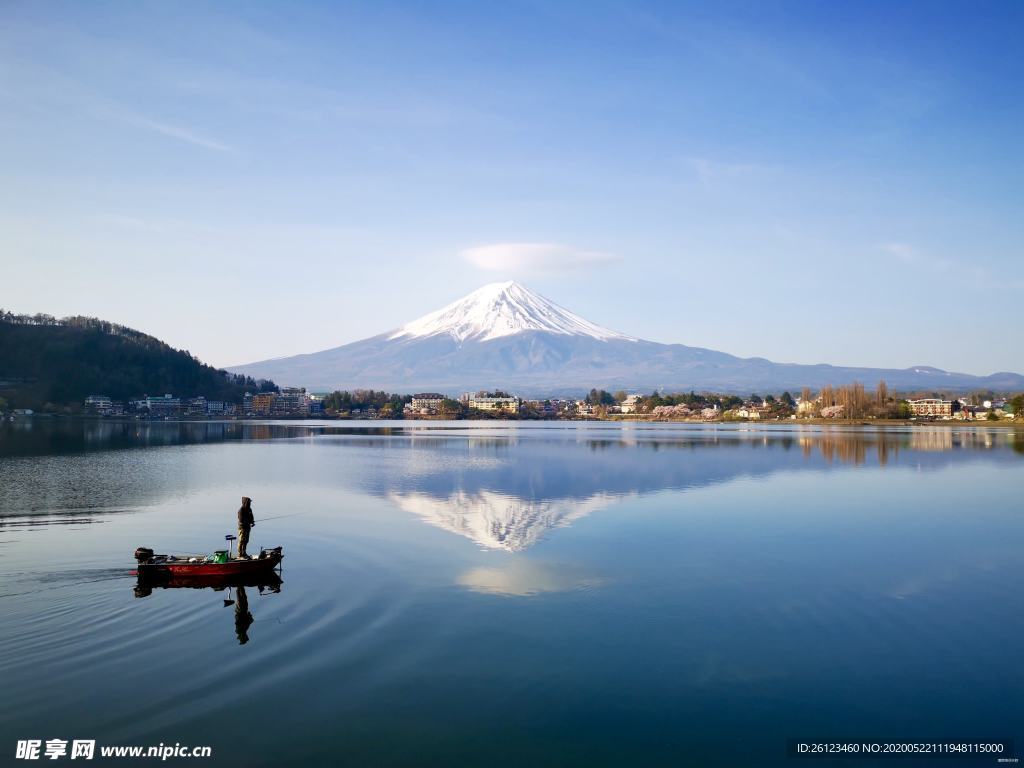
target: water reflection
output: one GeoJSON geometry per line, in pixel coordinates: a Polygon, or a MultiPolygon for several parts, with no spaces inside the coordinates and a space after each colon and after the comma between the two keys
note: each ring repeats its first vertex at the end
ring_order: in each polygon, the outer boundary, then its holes
{"type": "Polygon", "coordinates": [[[140,575],[133,591],[135,598],[145,598],[151,596],[154,589],[190,589],[219,592],[227,591],[227,597],[223,599],[223,607],[234,607],[234,626],[236,639],[241,646],[249,642],[248,630],[255,620],[251,611],[246,587],[255,588],[260,597],[281,593],[283,582],[277,573],[272,572],[267,574],[240,577],[210,576],[180,576],[161,578],[140,575]]]}
{"type": "Polygon", "coordinates": [[[114,450],[128,448],[173,446],[247,440],[262,440],[309,436],[317,431],[314,427],[301,424],[245,422],[174,422],[61,418],[42,418],[37,420],[27,419],[11,422],[0,422],[0,457],[63,454],[99,450],[114,450]]]}
{"type": "Polygon", "coordinates": [[[517,552],[524,551],[538,542],[547,530],[565,527],[597,510],[611,505],[618,497],[612,494],[599,493],[587,498],[544,499],[519,497],[509,494],[485,490],[470,492],[459,490],[445,497],[435,497],[425,493],[390,492],[387,497],[400,508],[419,516],[427,523],[470,539],[485,548],[517,552]]]}
{"type": "Polygon", "coordinates": [[[403,441],[370,436],[354,443],[341,436],[324,437],[344,449],[378,443],[386,460],[364,466],[358,482],[368,493],[386,498],[397,507],[438,528],[460,535],[487,549],[522,552],[536,545],[552,530],[562,528],[631,497],[669,490],[691,490],[744,478],[754,479],[785,471],[834,471],[841,468],[957,470],[974,460],[1015,462],[1019,433],[1008,431],[945,428],[890,430],[849,428],[823,429],[615,429],[616,438],[582,429],[564,434],[524,430],[500,439],[444,433],[403,441]]]}
{"type": "Polygon", "coordinates": [[[561,563],[546,563],[525,559],[517,559],[496,567],[484,566],[472,568],[460,574],[455,583],[476,592],[506,596],[527,597],[543,593],[560,592],[587,589],[599,586],[605,582],[604,578],[587,572],[578,566],[561,563]]]}
{"type": "Polygon", "coordinates": [[[0,425],[0,526],[98,522],[111,513],[135,511],[183,490],[221,486],[225,478],[194,454],[149,449],[126,458],[122,450],[237,441],[279,442],[297,438],[329,449],[330,463],[301,466],[302,481],[314,484],[330,474],[437,527],[464,537],[484,548],[520,553],[536,545],[547,534],[630,497],[670,490],[691,490],[743,478],[758,478],[785,471],[832,471],[843,468],[912,468],[925,471],[963,468],[968,461],[1015,462],[1024,450],[1024,429],[966,426],[911,426],[898,428],[725,425],[480,423],[452,422],[369,424],[269,422],[152,422],[53,419],[0,425]]]}
{"type": "Polygon", "coordinates": [[[455,764],[717,765],[782,764],[785,738],[855,732],[866,738],[992,733],[1019,737],[1021,717],[1022,525],[1018,502],[1024,433],[1010,429],[938,426],[901,429],[644,425],[425,425],[147,424],[136,435],[117,425],[66,421],[58,428],[78,436],[50,437],[42,420],[24,432],[0,431],[0,576],[0,680],[0,740],[96,733],[110,744],[209,743],[228,763],[248,766],[348,762],[378,765],[455,764]],[[138,584],[127,574],[132,550],[145,542],[183,551],[201,541],[219,542],[242,494],[254,495],[269,521],[255,528],[295,554],[286,599],[272,583],[138,584]]]}

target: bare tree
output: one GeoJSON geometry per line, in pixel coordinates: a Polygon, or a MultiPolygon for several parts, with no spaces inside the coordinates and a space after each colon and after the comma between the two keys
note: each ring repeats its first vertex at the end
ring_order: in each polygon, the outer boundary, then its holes
{"type": "Polygon", "coordinates": [[[832,385],[825,385],[821,390],[819,394],[821,401],[821,407],[829,407],[835,405],[835,394],[832,385]]]}
{"type": "Polygon", "coordinates": [[[876,388],[876,404],[884,408],[887,405],[889,396],[887,384],[884,380],[880,380],[876,388]]]}

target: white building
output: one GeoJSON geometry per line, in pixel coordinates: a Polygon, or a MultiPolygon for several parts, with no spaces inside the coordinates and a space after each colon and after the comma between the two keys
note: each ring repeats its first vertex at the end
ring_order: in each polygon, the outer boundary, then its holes
{"type": "Polygon", "coordinates": [[[162,397],[145,396],[142,400],[138,401],[138,408],[148,410],[150,415],[155,416],[164,416],[177,415],[180,410],[180,399],[170,394],[166,394],[162,397]]]}
{"type": "Polygon", "coordinates": [[[798,415],[805,416],[813,416],[818,409],[821,403],[820,398],[807,400],[806,401],[799,397],[796,400],[796,411],[798,415]]]}
{"type": "Polygon", "coordinates": [[[499,411],[518,412],[520,400],[515,397],[489,397],[473,396],[467,401],[470,408],[483,411],[499,411]]]}
{"type": "Polygon", "coordinates": [[[410,405],[413,412],[426,413],[432,413],[439,409],[445,397],[442,393],[419,393],[413,395],[410,405]]]}
{"type": "Polygon", "coordinates": [[[620,405],[620,413],[628,414],[637,412],[640,395],[629,395],[620,405]]]}

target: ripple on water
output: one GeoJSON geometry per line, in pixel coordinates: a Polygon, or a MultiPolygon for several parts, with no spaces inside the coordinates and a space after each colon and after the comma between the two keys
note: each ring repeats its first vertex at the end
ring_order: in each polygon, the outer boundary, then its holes
{"type": "MultiPolygon", "coordinates": [[[[255,618],[243,653],[233,630],[232,610],[222,600],[238,595],[225,591],[157,588],[145,599],[133,597],[134,578],[121,569],[81,569],[44,573],[18,573],[11,583],[26,595],[24,601],[15,595],[7,603],[15,605],[18,615],[5,632],[6,640],[0,646],[0,679],[32,669],[34,675],[69,691],[60,704],[83,709],[109,741],[128,741],[168,732],[185,722],[211,717],[238,701],[254,700],[300,681],[314,681],[343,666],[347,686],[368,685],[391,661],[376,651],[409,607],[410,593],[390,569],[386,551],[369,548],[338,563],[328,544],[312,535],[297,538],[305,563],[293,579],[286,568],[280,593],[261,596],[256,589],[247,589],[249,609],[255,618]],[[106,681],[105,709],[90,708],[89,690],[99,680],[106,681]]],[[[53,708],[53,684],[28,689],[17,705],[20,720],[44,719],[53,708]]],[[[423,648],[412,643],[408,653],[418,657],[423,648]]]]}

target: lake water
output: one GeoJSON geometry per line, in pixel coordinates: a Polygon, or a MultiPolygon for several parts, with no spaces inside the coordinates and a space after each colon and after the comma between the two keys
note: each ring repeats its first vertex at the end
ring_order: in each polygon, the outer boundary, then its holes
{"type": "Polygon", "coordinates": [[[34,420],[0,426],[0,763],[13,762],[16,739],[95,739],[98,745],[211,745],[214,765],[480,765],[787,765],[786,740],[951,740],[1024,738],[1024,431],[943,426],[903,428],[462,422],[198,424],[34,420]],[[261,589],[135,589],[132,552],[139,545],[170,553],[221,549],[242,495],[251,496],[257,521],[251,544],[284,547],[283,584],[261,589]]]}

